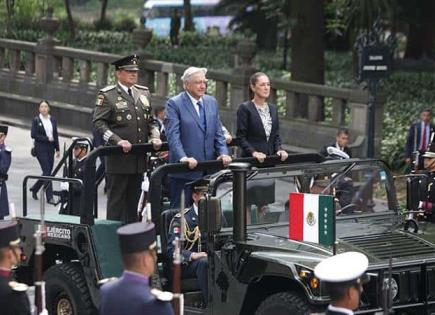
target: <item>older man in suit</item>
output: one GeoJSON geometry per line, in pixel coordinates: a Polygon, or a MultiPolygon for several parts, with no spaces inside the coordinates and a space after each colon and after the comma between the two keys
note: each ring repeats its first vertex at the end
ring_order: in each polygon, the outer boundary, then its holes
{"type": "Polygon", "coordinates": [[[410,164],[412,160],[414,154],[419,153],[418,165],[413,166],[419,169],[423,169],[423,160],[422,156],[425,152],[429,146],[431,141],[432,135],[434,131],[434,126],[431,122],[432,116],[432,110],[428,108],[421,111],[420,116],[420,120],[412,124],[408,132],[406,144],[405,149],[405,153],[406,163],[410,164]]]}
{"type": "MultiPolygon", "coordinates": [[[[226,165],[231,162],[231,158],[228,154],[228,150],[226,145],[218,110],[217,102],[215,98],[205,94],[207,85],[206,75],[207,69],[194,67],[190,67],[184,71],[182,78],[185,91],[168,100],[166,107],[166,114],[165,123],[166,135],[169,147],[169,159],[170,163],[187,163],[190,169],[194,169],[199,161],[211,160],[216,159],[221,160],[226,165]]],[[[190,187],[185,187],[187,183],[203,176],[203,172],[193,172],[179,173],[170,175],[170,183],[171,207],[179,206],[180,195],[183,188],[187,196],[191,196],[192,192],[190,187]]]]}

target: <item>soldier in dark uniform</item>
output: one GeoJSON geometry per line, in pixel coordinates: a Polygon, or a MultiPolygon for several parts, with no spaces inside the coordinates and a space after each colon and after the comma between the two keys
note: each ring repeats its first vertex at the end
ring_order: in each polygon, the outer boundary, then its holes
{"type": "MultiPolygon", "coordinates": [[[[137,84],[138,76],[138,60],[136,56],[132,55],[113,62],[116,68],[117,84],[101,89],[97,98],[93,121],[96,130],[102,135],[105,142],[110,145],[118,145],[122,147],[126,154],[131,150],[132,144],[138,144],[150,142],[158,149],[161,145],[160,137],[151,114],[150,95],[148,88],[137,84]]],[[[146,156],[126,155],[128,156],[107,156],[106,161],[106,174],[108,199],[107,210],[107,219],[122,220],[126,222],[133,222],[137,220],[136,212],[143,174],[146,170],[146,156]]]]}
{"type": "Polygon", "coordinates": [[[361,293],[363,289],[363,284],[369,279],[365,273],[368,266],[368,259],[364,254],[357,252],[347,252],[341,254],[335,255],[321,261],[314,269],[315,276],[321,281],[321,285],[325,288],[331,299],[331,301],[325,314],[330,315],[354,315],[353,311],[359,307],[361,293]]]}
{"type": "Polygon", "coordinates": [[[8,126],[0,125],[0,220],[4,219],[5,216],[9,215],[9,203],[8,198],[7,187],[6,182],[8,178],[8,174],[7,174],[11,164],[11,149],[5,146],[5,141],[8,131],[8,126]]]}
{"type": "Polygon", "coordinates": [[[26,294],[27,289],[27,285],[12,280],[11,269],[19,263],[20,261],[21,250],[19,245],[20,241],[18,225],[16,221],[0,221],[0,314],[5,315],[25,315],[30,314],[30,307],[28,298],[26,294]]]}
{"type": "MultiPolygon", "coordinates": [[[[201,180],[198,182],[193,183],[193,188],[192,195],[193,205],[189,208],[185,209],[184,213],[185,221],[185,235],[184,248],[181,253],[183,258],[182,269],[182,277],[185,278],[196,277],[203,296],[204,307],[207,305],[208,295],[208,265],[207,250],[206,235],[199,230],[198,203],[204,192],[204,187],[199,184],[201,180]]],[[[180,236],[180,224],[181,214],[179,213],[175,215],[170,224],[168,234],[167,253],[167,257],[173,257],[175,248],[174,242],[175,238],[180,236]]]]}
{"type": "Polygon", "coordinates": [[[153,223],[148,223],[138,222],[123,226],[117,230],[125,270],[119,279],[107,283],[102,286],[100,294],[100,315],[117,315],[122,314],[137,315],[150,314],[169,315],[174,313],[169,302],[172,298],[172,293],[159,291],[150,287],[150,278],[154,273],[157,260],[155,231],[153,223]]]}
{"type": "MultiPolygon", "coordinates": [[[[425,188],[415,189],[415,191],[422,191],[419,195],[418,204],[418,208],[424,210],[426,219],[430,221],[435,222],[435,142],[432,142],[428,150],[423,154],[425,174],[426,172],[427,176],[423,178],[419,177],[411,179],[415,184],[412,186],[419,185],[425,188]]],[[[417,201],[415,205],[417,207],[417,201]]]]}
{"type": "Polygon", "coordinates": [[[337,130],[336,137],[336,142],[329,145],[327,145],[321,148],[320,153],[322,155],[326,157],[329,155],[327,151],[328,146],[329,147],[333,147],[345,153],[350,157],[352,157],[351,149],[348,146],[350,135],[349,130],[345,128],[340,128],[337,130]]]}
{"type": "MultiPolygon", "coordinates": [[[[83,180],[84,176],[84,168],[88,151],[88,141],[77,141],[74,147],[74,159],[72,167],[72,173],[73,177],[78,179],[83,180]]],[[[79,215],[81,203],[82,192],[80,187],[73,184],[72,187],[72,207],[71,207],[73,215],[79,215]]]]}

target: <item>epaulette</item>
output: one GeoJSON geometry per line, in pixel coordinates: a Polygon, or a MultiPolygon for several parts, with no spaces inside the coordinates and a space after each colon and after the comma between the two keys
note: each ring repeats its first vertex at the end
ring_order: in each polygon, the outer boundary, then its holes
{"type": "MultiPolygon", "coordinates": [[[[184,214],[186,214],[190,209],[191,208],[187,208],[184,210],[184,214]]],[[[178,218],[182,216],[181,215],[179,212],[174,216],[178,218]]]]}
{"type": "Polygon", "coordinates": [[[139,89],[148,90],[150,89],[148,87],[136,84],[134,86],[139,89]]]}
{"type": "Polygon", "coordinates": [[[108,277],[110,278],[105,278],[98,281],[97,284],[99,286],[101,286],[107,283],[114,281],[118,279],[117,277],[108,277]]]}
{"type": "Polygon", "coordinates": [[[150,292],[156,299],[161,301],[168,302],[172,300],[173,298],[173,293],[167,291],[163,291],[153,288],[150,292]]]}
{"type": "Polygon", "coordinates": [[[9,147],[5,147],[5,151],[10,152],[12,152],[12,149],[9,147]]]}
{"type": "Polygon", "coordinates": [[[24,292],[28,290],[28,286],[26,284],[17,282],[15,281],[11,281],[8,283],[12,290],[15,291],[20,292],[24,292]]]}
{"type": "Polygon", "coordinates": [[[100,92],[106,93],[107,92],[111,90],[115,89],[116,85],[110,85],[105,87],[101,89],[100,88],[100,92]]]}

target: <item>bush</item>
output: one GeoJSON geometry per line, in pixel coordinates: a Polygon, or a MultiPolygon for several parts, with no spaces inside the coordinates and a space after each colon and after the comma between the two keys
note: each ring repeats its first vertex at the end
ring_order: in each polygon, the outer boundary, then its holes
{"type": "Polygon", "coordinates": [[[136,21],[135,23],[135,18],[130,16],[123,16],[117,20],[116,19],[113,23],[113,29],[114,31],[125,32],[132,32],[137,26],[136,21]]]}

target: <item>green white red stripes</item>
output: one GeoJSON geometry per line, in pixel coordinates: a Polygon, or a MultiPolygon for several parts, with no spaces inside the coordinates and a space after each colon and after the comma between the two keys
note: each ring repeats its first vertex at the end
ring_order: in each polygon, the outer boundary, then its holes
{"type": "Polygon", "coordinates": [[[294,193],[289,193],[289,238],[294,240],[311,242],[326,245],[332,245],[334,242],[334,205],[333,196],[312,194],[294,193]]]}

